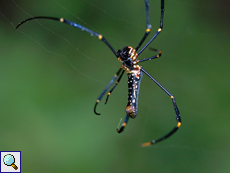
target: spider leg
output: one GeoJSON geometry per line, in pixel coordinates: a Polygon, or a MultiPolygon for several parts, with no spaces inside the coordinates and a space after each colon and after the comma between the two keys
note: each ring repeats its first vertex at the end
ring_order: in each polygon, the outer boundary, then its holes
{"type": "Polygon", "coordinates": [[[125,71],[121,68],[120,68],[109,83],[100,95],[97,100],[94,107],[94,112],[96,115],[100,115],[101,114],[96,112],[96,108],[98,104],[106,92],[113,83],[118,76],[119,76],[121,71],[123,70],[123,73],[122,71],[121,75],[118,80],[120,79],[124,72],[125,71]]]}
{"type": "Polygon", "coordinates": [[[159,58],[160,57],[162,52],[159,50],[152,48],[148,48],[151,50],[158,52],[158,55],[152,56],[154,57],[147,58],[140,60],[137,61],[140,62],[141,62],[154,59],[157,58],[159,58]]]}
{"type": "Polygon", "coordinates": [[[50,17],[42,16],[39,16],[35,17],[29,18],[23,21],[16,26],[16,29],[24,23],[25,23],[31,20],[40,19],[45,19],[59,21],[59,22],[67,24],[80,29],[83,31],[85,31],[89,33],[93,36],[99,37],[98,38],[98,39],[104,42],[110,49],[114,54],[117,58],[118,57],[116,51],[114,49],[109,43],[102,35],[91,30],[81,25],[71,21],[67,20],[63,18],[50,17]]]}
{"type": "Polygon", "coordinates": [[[179,110],[176,104],[176,101],[173,95],[169,92],[157,81],[146,71],[142,68],[141,67],[141,71],[142,71],[153,81],[169,96],[172,100],[176,116],[177,124],[170,132],[161,138],[157,139],[158,140],[153,140],[150,142],[142,143],[141,146],[143,146],[143,147],[151,145],[161,141],[167,138],[173,134],[178,130],[181,125],[181,121],[180,114],[179,110]]]}
{"type": "Polygon", "coordinates": [[[120,129],[119,127],[120,123],[118,124],[117,131],[119,133],[123,132],[126,126],[129,119],[129,115],[127,114],[125,119],[120,129]]]}
{"type": "Polygon", "coordinates": [[[149,23],[149,4],[148,0],[145,0],[145,4],[146,18],[146,31],[142,39],[138,45],[137,46],[135,50],[137,51],[143,43],[149,34],[151,30],[151,25],[149,23]]]}
{"type": "Polygon", "coordinates": [[[108,101],[110,95],[115,88],[117,86],[121,79],[125,71],[124,69],[116,82],[111,90],[108,92],[107,97],[105,103],[105,105],[108,101]]]}
{"type": "Polygon", "coordinates": [[[160,26],[156,33],[154,35],[145,45],[138,53],[139,56],[148,46],[159,34],[162,30],[163,28],[163,22],[164,8],[164,0],[161,0],[161,13],[160,26]]]}

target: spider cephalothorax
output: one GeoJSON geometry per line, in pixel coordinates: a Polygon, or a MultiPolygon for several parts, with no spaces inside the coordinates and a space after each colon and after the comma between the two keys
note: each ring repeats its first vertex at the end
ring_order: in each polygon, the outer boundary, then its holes
{"type": "Polygon", "coordinates": [[[139,68],[139,69],[141,68],[137,65],[138,63],[137,56],[139,55],[137,54],[135,49],[132,48],[134,47],[129,46],[129,47],[127,46],[122,49],[123,50],[118,50],[117,52],[118,60],[122,62],[123,62],[123,64],[122,68],[126,70],[127,72],[128,73],[135,68],[139,68]]]}

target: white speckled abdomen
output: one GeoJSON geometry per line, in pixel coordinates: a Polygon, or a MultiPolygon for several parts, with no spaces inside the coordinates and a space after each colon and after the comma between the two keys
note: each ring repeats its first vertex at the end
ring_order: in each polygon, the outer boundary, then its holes
{"type": "Polygon", "coordinates": [[[140,85],[143,74],[143,73],[140,69],[136,68],[132,70],[128,74],[128,101],[126,109],[126,113],[130,116],[128,117],[134,118],[136,117],[138,108],[138,100],[140,85]]]}

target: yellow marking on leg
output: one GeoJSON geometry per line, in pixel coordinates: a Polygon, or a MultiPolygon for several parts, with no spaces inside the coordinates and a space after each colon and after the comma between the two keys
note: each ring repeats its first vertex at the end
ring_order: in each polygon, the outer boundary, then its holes
{"type": "Polygon", "coordinates": [[[125,127],[125,126],[128,124],[124,123],[121,125],[125,127]]]}
{"type": "Polygon", "coordinates": [[[111,93],[110,92],[106,95],[110,95],[111,93]]]}
{"type": "Polygon", "coordinates": [[[99,35],[98,38],[99,39],[101,40],[103,37],[102,35],[99,35]]]}
{"type": "Polygon", "coordinates": [[[98,103],[101,101],[99,100],[95,101],[98,103]]]}
{"type": "Polygon", "coordinates": [[[173,97],[175,96],[170,96],[171,99],[175,98],[173,97]]]}
{"type": "Polygon", "coordinates": [[[148,27],[146,30],[146,32],[150,32],[151,31],[148,27]]]}
{"type": "Polygon", "coordinates": [[[181,125],[181,122],[178,122],[177,125],[178,129],[181,125]]]}
{"type": "Polygon", "coordinates": [[[62,18],[59,19],[60,22],[64,22],[64,19],[62,18]]]}
{"type": "Polygon", "coordinates": [[[141,146],[144,147],[149,146],[153,143],[149,142],[145,142],[147,143],[142,143],[141,146]]]}
{"type": "Polygon", "coordinates": [[[120,62],[123,62],[121,58],[119,56],[118,59],[120,62]]]}
{"type": "Polygon", "coordinates": [[[158,32],[161,32],[163,30],[160,28],[159,27],[158,32]]]}

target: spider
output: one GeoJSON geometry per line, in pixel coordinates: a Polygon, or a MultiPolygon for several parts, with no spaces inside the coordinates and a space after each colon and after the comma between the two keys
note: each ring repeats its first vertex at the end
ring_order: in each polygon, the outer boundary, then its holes
{"type": "Polygon", "coordinates": [[[106,104],[110,95],[115,88],[118,84],[126,70],[128,77],[128,102],[126,108],[126,117],[121,127],[117,126],[117,132],[119,133],[123,132],[128,122],[129,118],[133,119],[137,116],[138,104],[138,99],[141,80],[144,73],[164,91],[172,100],[173,106],[175,111],[177,124],[169,133],[159,139],[144,143],[141,144],[143,147],[152,145],[163,140],[167,138],[173,134],[178,130],[181,125],[181,120],[179,110],[176,104],[175,97],[168,91],[156,80],[145,70],[138,63],[158,58],[161,56],[161,51],[156,49],[150,48],[152,50],[158,52],[158,54],[152,57],[147,58],[139,60],[137,58],[150,44],[161,32],[163,27],[164,4],[164,0],[161,0],[161,11],[160,24],[159,28],[148,42],[140,49],[144,41],[145,41],[151,30],[151,26],[149,23],[149,1],[145,0],[146,24],[146,29],[145,33],[143,37],[135,49],[133,47],[129,46],[124,47],[122,50],[115,51],[115,50],[105,38],[104,36],[74,22],[61,18],[41,16],[34,17],[27,19],[23,21],[17,25],[16,29],[24,23],[31,20],[38,19],[46,19],[58,21],[72,26],[80,29],[89,33],[93,36],[96,36],[100,40],[105,43],[122,64],[120,68],[106,87],[103,91],[98,97],[94,107],[94,112],[96,115],[100,115],[100,113],[97,113],[96,108],[98,104],[109,88],[115,82],[112,88],[108,93],[105,103],[106,104]]]}

